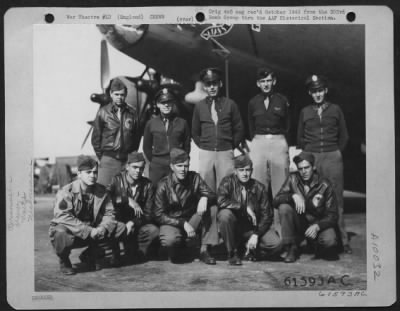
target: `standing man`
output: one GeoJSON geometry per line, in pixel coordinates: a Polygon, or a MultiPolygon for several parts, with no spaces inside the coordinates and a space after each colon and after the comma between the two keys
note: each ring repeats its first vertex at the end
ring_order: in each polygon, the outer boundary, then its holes
{"type": "Polygon", "coordinates": [[[223,177],[233,172],[233,151],[241,143],[244,138],[244,132],[243,125],[239,110],[235,102],[220,95],[222,85],[221,71],[216,68],[207,68],[200,73],[200,78],[204,85],[204,88],[208,96],[197,104],[194,109],[192,124],[192,136],[196,144],[199,148],[199,172],[201,176],[212,190],[215,191],[223,177]]]}
{"type": "MultiPolygon", "coordinates": [[[[269,68],[263,67],[258,69],[257,74],[257,86],[261,92],[251,99],[248,105],[248,114],[249,134],[252,141],[250,154],[254,162],[254,178],[264,184],[267,189],[271,188],[272,192],[272,197],[275,197],[285,180],[289,171],[289,164],[288,145],[285,137],[288,133],[289,129],[289,113],[288,115],[289,104],[286,97],[273,91],[277,81],[274,71],[269,68]]],[[[279,225],[279,218],[276,210],[274,220],[279,225]]]]}
{"type": "Polygon", "coordinates": [[[272,205],[270,201],[267,188],[260,182],[252,178],[253,164],[248,154],[238,156],[234,160],[235,173],[225,177],[220,184],[218,191],[218,205],[220,210],[218,215],[219,227],[221,235],[225,243],[228,252],[229,264],[234,265],[241,265],[241,257],[239,253],[239,248],[245,244],[246,252],[246,259],[254,261],[261,255],[268,256],[278,255],[281,248],[281,239],[272,226],[274,215],[272,205]]]}
{"type": "Polygon", "coordinates": [[[209,250],[210,246],[217,245],[219,241],[218,237],[217,220],[217,215],[218,209],[216,205],[216,195],[207,185],[197,172],[189,171],[189,156],[184,150],[173,148],[170,155],[171,166],[171,173],[159,181],[154,201],[156,218],[160,226],[160,241],[162,246],[167,248],[171,262],[175,262],[179,261],[179,248],[184,247],[185,239],[192,240],[196,237],[196,232],[201,231],[201,237],[200,260],[207,264],[216,264],[215,259],[210,255],[209,250]]]}
{"type": "Polygon", "coordinates": [[[321,76],[313,75],[306,80],[306,85],[313,102],[312,104],[303,108],[300,114],[297,135],[297,141],[298,147],[313,154],[315,158],[315,166],[320,174],[331,181],[335,192],[338,208],[338,225],[341,236],[344,253],[352,253],[344,221],[343,184],[344,184],[342,152],[347,144],[349,138],[343,113],[339,106],[326,100],[328,89],[327,80],[321,76]]]}
{"type": "Polygon", "coordinates": [[[312,153],[302,152],[293,159],[297,167],[298,171],[290,174],[279,192],[275,198],[274,205],[278,207],[282,229],[282,240],[287,252],[284,261],[288,263],[296,261],[299,254],[298,249],[298,245],[305,238],[314,245],[314,248],[316,257],[323,257],[329,260],[334,260],[338,259],[336,246],[337,242],[335,228],[337,224],[338,212],[334,191],[329,180],[320,177],[315,170],[314,163],[315,159],[312,153]]]}
{"type": "Polygon", "coordinates": [[[160,115],[148,121],[145,128],[143,142],[143,150],[147,158],[150,161],[149,174],[150,179],[155,186],[161,178],[167,175],[170,171],[170,160],[169,156],[171,148],[177,148],[185,150],[188,154],[190,151],[190,131],[187,122],[183,119],[176,116],[173,110],[178,100],[173,92],[168,88],[163,88],[155,94],[155,101],[157,106],[160,111],[160,115]]]}
{"type": "Polygon", "coordinates": [[[122,170],[126,161],[128,153],[132,152],[138,144],[139,137],[138,120],[137,114],[131,107],[127,105],[125,101],[127,94],[127,89],[125,85],[118,77],[111,81],[110,90],[110,95],[112,102],[100,108],[96,116],[93,127],[92,143],[95,153],[100,161],[98,182],[106,187],[110,182],[112,177],[122,170]]]}
{"type": "Polygon", "coordinates": [[[101,251],[99,243],[104,241],[114,244],[125,237],[126,233],[126,229],[125,225],[114,220],[114,210],[110,199],[104,186],[96,183],[98,168],[97,162],[89,156],[80,156],[77,163],[78,169],[78,179],[65,186],[57,193],[56,202],[54,209],[54,217],[51,222],[49,232],[51,242],[59,259],[61,272],[67,275],[76,274],[70,261],[69,257],[71,249],[89,246],[79,257],[84,263],[88,264],[90,269],[101,269],[99,262],[101,251]]]}
{"type": "MultiPolygon", "coordinates": [[[[153,208],[154,190],[150,180],[142,176],[145,165],[145,160],[142,153],[134,152],[129,154],[125,170],[113,177],[109,186],[109,190],[116,213],[116,220],[126,224],[127,230],[127,238],[124,242],[124,250],[128,263],[133,259],[134,251],[137,251],[137,261],[146,261],[149,247],[159,234],[159,229],[153,222],[153,208]]],[[[119,246],[117,244],[114,250],[117,258],[120,252],[119,246]]]]}

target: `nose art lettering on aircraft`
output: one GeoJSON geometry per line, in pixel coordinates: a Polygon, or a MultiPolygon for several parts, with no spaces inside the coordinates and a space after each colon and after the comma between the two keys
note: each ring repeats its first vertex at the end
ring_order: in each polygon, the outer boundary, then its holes
{"type": "Polygon", "coordinates": [[[217,25],[208,27],[203,30],[200,35],[203,39],[207,40],[210,38],[219,37],[225,35],[230,32],[234,25],[224,24],[219,24],[217,25]]]}

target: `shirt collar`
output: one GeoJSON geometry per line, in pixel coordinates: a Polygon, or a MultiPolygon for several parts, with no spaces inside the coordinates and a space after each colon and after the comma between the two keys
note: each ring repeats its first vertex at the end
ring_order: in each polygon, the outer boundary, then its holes
{"type": "Polygon", "coordinates": [[[322,111],[326,110],[330,104],[329,102],[325,101],[321,106],[319,106],[315,104],[313,104],[313,109],[317,111],[319,108],[320,107],[322,108],[322,111]]]}

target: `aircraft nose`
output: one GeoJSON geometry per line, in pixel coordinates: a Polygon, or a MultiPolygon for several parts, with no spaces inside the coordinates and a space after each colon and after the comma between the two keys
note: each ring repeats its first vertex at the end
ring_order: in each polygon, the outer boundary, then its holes
{"type": "Polygon", "coordinates": [[[121,49],[129,45],[130,46],[138,42],[145,34],[149,26],[148,24],[119,25],[103,24],[98,24],[97,27],[107,40],[108,42],[118,49],[121,49]]]}

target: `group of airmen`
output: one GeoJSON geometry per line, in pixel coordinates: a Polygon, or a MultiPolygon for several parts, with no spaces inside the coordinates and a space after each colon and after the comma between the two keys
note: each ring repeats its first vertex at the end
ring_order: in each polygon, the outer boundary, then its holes
{"type": "Polygon", "coordinates": [[[293,159],[298,171],[289,173],[289,156],[286,136],[289,129],[289,103],[285,96],[274,91],[277,79],[273,70],[264,67],[257,70],[257,85],[261,92],[248,102],[248,119],[250,138],[249,151],[235,157],[233,152],[244,140],[244,127],[237,103],[221,95],[222,73],[218,68],[205,68],[200,74],[207,97],[195,105],[191,130],[186,121],[174,113],[178,98],[170,88],[162,87],[156,94],[154,100],[160,112],[159,116],[150,119],[145,126],[143,140],[143,153],[132,150],[137,144],[139,123],[136,111],[126,104],[127,88],[119,78],[113,79],[110,85],[111,103],[100,108],[95,119],[92,144],[99,162],[92,157],[83,155],[78,158],[78,178],[57,192],[55,208],[49,231],[51,242],[59,259],[61,272],[67,275],[76,273],[69,258],[72,249],[87,246],[78,258],[91,269],[100,270],[105,244],[111,249],[111,265],[116,266],[149,260],[149,249],[155,248],[166,253],[172,263],[182,262],[182,251],[187,247],[200,246],[199,259],[206,264],[215,265],[216,261],[212,253],[222,238],[226,248],[228,264],[237,266],[242,265],[242,260],[282,260],[288,263],[295,262],[304,248],[309,250],[318,257],[336,261],[339,251],[351,253],[343,218],[343,165],[341,153],[347,143],[348,135],[343,114],[339,106],[327,101],[328,85],[325,77],[313,75],[305,81],[312,103],[304,108],[300,114],[297,133],[298,147],[303,150],[293,159]],[[189,171],[191,138],[199,148],[199,172],[189,171]],[[143,176],[147,158],[149,165],[149,178],[143,176]],[[124,251],[121,256],[121,243],[124,251]]]}

